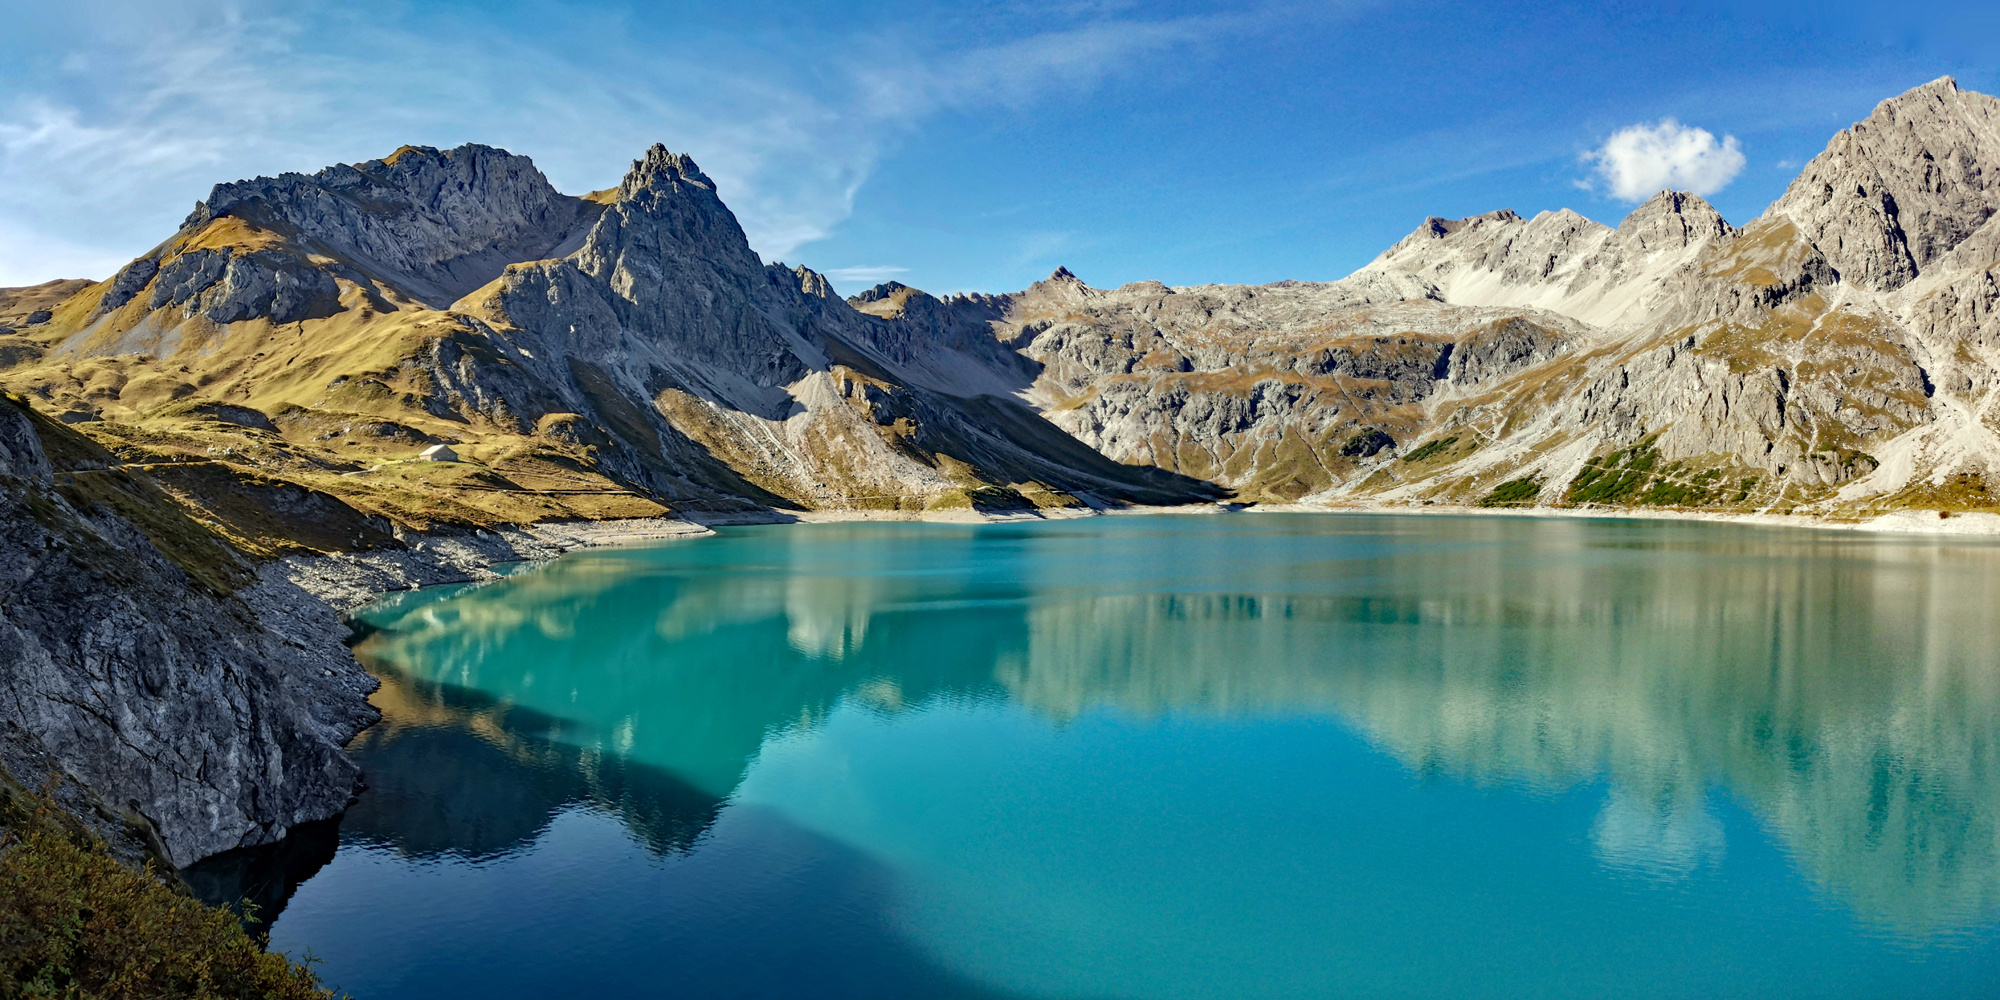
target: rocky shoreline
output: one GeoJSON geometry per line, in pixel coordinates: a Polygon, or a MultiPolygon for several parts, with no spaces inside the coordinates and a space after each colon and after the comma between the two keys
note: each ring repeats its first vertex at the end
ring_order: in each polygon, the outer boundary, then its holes
{"type": "MultiPolygon", "coordinates": [[[[1899,511],[1865,520],[1842,520],[1810,515],[1679,511],[1293,503],[1248,505],[1207,504],[1029,512],[760,511],[587,522],[559,522],[467,530],[400,533],[399,546],[278,559],[257,566],[255,580],[234,594],[253,616],[271,654],[266,669],[308,734],[315,732],[329,756],[321,770],[347,763],[337,749],[375,720],[366,698],[375,685],[346,648],[352,634],[345,616],[386,593],[433,585],[500,580],[504,563],[549,561],[580,549],[711,536],[716,526],[889,520],[979,523],[1083,517],[1245,513],[1379,514],[1666,520],[1967,538],[2000,535],[2000,514],[1972,512],[1940,517],[1933,511],[1899,511]]],[[[53,789],[62,805],[107,838],[116,854],[131,863],[148,857],[176,868],[219,851],[280,841],[290,826],[339,814],[357,776],[346,770],[300,786],[295,778],[204,771],[207,789],[158,787],[141,796],[111,778],[127,763],[76,751],[52,752],[41,740],[0,739],[0,763],[26,788],[41,774],[67,774],[53,789]],[[236,787],[252,801],[300,798],[299,803],[258,820],[251,809],[232,822],[221,802],[233,796],[236,787]]],[[[143,708],[120,712],[126,721],[107,726],[129,750],[135,735],[123,730],[143,725],[143,708]]],[[[242,697],[217,693],[210,700],[242,710],[242,697]]],[[[249,731],[269,730],[271,720],[248,720],[249,731]]],[[[153,732],[151,737],[172,745],[171,732],[153,732]]]]}
{"type": "Polygon", "coordinates": [[[1940,512],[1925,510],[1897,510],[1866,519],[1810,514],[1741,513],[1691,510],[1657,509],[1558,508],[1550,507],[1514,508],[1461,505],[1343,505],[1292,503],[1259,505],[1243,509],[1247,512],[1274,513],[1338,513],[1361,514],[1486,516],[1609,520],[1664,520],[1888,534],[1921,534],[1963,536],[2000,536],[2000,514],[1985,512],[1940,512]]]}
{"type": "Polygon", "coordinates": [[[275,596],[288,586],[299,592],[278,604],[306,618],[312,613],[298,610],[300,596],[322,607],[337,619],[388,592],[445,584],[488,581],[502,576],[491,568],[505,563],[549,561],[576,549],[700,537],[714,532],[699,523],[672,517],[583,522],[562,522],[500,527],[492,530],[404,533],[402,548],[288,557],[265,565],[261,571],[259,593],[275,596]]]}

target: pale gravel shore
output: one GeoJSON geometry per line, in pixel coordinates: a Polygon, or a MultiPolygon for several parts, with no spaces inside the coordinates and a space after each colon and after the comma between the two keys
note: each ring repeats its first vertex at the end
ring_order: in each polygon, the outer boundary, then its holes
{"type": "MultiPolygon", "coordinates": [[[[964,508],[925,511],[875,510],[856,509],[840,510],[731,512],[727,513],[691,512],[685,515],[690,520],[705,526],[842,523],[851,522],[912,522],[973,524],[1086,518],[1111,511],[1087,508],[1049,508],[1031,512],[984,513],[964,508]]],[[[1179,508],[1156,508],[1164,512],[1179,508]]]]}
{"type": "Polygon", "coordinates": [[[442,584],[493,581],[503,576],[492,567],[508,563],[550,561],[577,549],[659,542],[712,535],[712,529],[682,518],[662,517],[589,522],[561,522],[511,526],[491,531],[406,533],[401,536],[406,548],[290,557],[267,564],[260,574],[266,584],[286,582],[343,614],[367,604],[386,592],[442,584]]]}
{"type": "Polygon", "coordinates": [[[1956,513],[1941,519],[1935,510],[1901,510],[1866,520],[1834,519],[1808,514],[1742,514],[1706,511],[1549,508],[1488,508],[1450,505],[1412,506],[1343,506],[1294,503],[1243,507],[1245,513],[1345,513],[1349,514],[1493,516],[1510,517],[1639,520],[1672,520],[1776,527],[1880,533],[1979,536],[2000,535],[2000,513],[1956,513]]]}

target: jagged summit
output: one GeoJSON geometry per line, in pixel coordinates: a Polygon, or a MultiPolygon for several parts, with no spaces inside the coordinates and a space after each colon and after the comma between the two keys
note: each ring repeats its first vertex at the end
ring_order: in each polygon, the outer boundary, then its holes
{"type": "Polygon", "coordinates": [[[1892,111],[1901,106],[1926,102],[1945,102],[1962,93],[1954,76],[1948,74],[1912,88],[1902,94],[1880,101],[1872,113],[1881,114],[1887,109],[1892,111]]]}
{"type": "Polygon", "coordinates": [[[1523,221],[1513,209],[1501,209],[1494,211],[1454,220],[1433,216],[1427,218],[1406,240],[1427,239],[1442,239],[1487,223],[1511,223],[1523,221]]]}
{"type": "Polygon", "coordinates": [[[698,166],[690,155],[673,153],[662,144],[656,143],[650,147],[642,158],[634,161],[619,189],[621,197],[631,198],[646,190],[662,187],[677,188],[685,184],[714,192],[715,184],[698,166]]]}
{"type": "Polygon", "coordinates": [[[893,299],[900,293],[917,291],[902,283],[894,280],[880,283],[853,296],[846,300],[855,305],[893,299]]]}
{"type": "Polygon", "coordinates": [[[557,192],[529,158],[488,146],[469,144],[448,150],[408,145],[381,159],[330,166],[314,174],[288,173],[219,184],[189,215],[173,238],[119,271],[91,314],[117,327],[136,324],[140,316],[111,317],[137,298],[144,313],[171,307],[180,311],[178,321],[198,317],[219,325],[263,317],[280,324],[340,311],[341,282],[365,288],[381,310],[397,308],[392,302],[438,307],[491,280],[510,262],[566,254],[600,206],[557,192]]]}
{"type": "Polygon", "coordinates": [[[1847,281],[1881,292],[1899,288],[1979,229],[2000,207],[2000,99],[1959,89],[1954,79],[1945,76],[1881,103],[1868,118],[1837,134],[1822,153],[1810,161],[1766,215],[1786,217],[1816,246],[1847,281]]]}
{"type": "Polygon", "coordinates": [[[1065,266],[1060,266],[1045,280],[1053,282],[1067,282],[1081,285],[1084,283],[1078,277],[1065,266]]]}
{"type": "Polygon", "coordinates": [[[1699,196],[1686,192],[1663,190],[1633,210],[1618,225],[1616,232],[1642,249],[1652,251],[1683,248],[1700,242],[1731,238],[1736,231],[1714,207],[1699,196]]]}
{"type": "Polygon", "coordinates": [[[1708,245],[1732,238],[1735,231],[1706,201],[1685,192],[1664,191],[1632,211],[1615,230],[1569,209],[1544,211],[1527,220],[1509,208],[1451,221],[1433,216],[1367,266],[1341,282],[1363,301],[1428,299],[1460,305],[1527,306],[1552,310],[1599,326],[1623,326],[1643,322],[1659,312],[1659,285],[1708,245]]]}

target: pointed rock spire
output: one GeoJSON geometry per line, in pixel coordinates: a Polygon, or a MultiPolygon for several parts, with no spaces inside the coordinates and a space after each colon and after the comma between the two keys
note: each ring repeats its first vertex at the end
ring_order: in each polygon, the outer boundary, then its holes
{"type": "Polygon", "coordinates": [[[641,159],[635,160],[620,186],[620,199],[629,198],[645,190],[674,189],[686,184],[714,192],[714,182],[704,174],[689,154],[674,154],[662,144],[655,142],[641,159]]]}
{"type": "Polygon", "coordinates": [[[1702,241],[1732,236],[1736,231],[1713,206],[1698,196],[1688,192],[1663,190],[1630,212],[1616,229],[1627,241],[1636,241],[1641,249],[1651,251],[1683,248],[1702,241]]]}

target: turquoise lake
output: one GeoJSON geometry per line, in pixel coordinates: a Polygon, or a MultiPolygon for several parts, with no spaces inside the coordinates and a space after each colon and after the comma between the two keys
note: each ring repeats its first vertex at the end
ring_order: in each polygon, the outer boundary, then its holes
{"type": "Polygon", "coordinates": [[[717,537],[575,554],[492,585],[397,594],[358,616],[373,631],[355,651],[382,679],[385,720],[353,744],[370,786],[339,824],[302,836],[270,904],[272,947],[317,956],[324,981],[364,1000],[424,997],[660,996],[694,998],[1959,997],[2000,995],[2000,543],[1676,522],[1422,516],[1221,514],[974,525],[875,523],[724,528],[717,537]]]}

